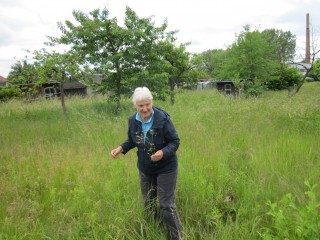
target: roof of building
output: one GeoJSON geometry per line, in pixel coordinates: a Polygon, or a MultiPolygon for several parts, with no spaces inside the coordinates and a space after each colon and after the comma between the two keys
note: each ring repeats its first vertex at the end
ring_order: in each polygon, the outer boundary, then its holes
{"type": "Polygon", "coordinates": [[[233,83],[233,81],[231,80],[219,80],[215,81],[215,83],[233,83]]]}
{"type": "Polygon", "coordinates": [[[5,78],[0,75],[0,86],[1,88],[5,86],[7,83],[8,82],[6,78],[5,78]]]}
{"type": "Polygon", "coordinates": [[[82,89],[87,87],[87,86],[79,82],[64,82],[63,85],[63,89],[82,89]]]}
{"type": "Polygon", "coordinates": [[[0,81],[7,81],[7,79],[0,75],[0,81]]]}

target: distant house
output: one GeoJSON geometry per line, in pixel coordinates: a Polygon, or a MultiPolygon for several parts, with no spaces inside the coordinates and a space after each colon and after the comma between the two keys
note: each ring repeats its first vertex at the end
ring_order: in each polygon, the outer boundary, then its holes
{"type": "Polygon", "coordinates": [[[228,80],[223,80],[221,81],[217,81],[215,82],[216,88],[218,91],[229,95],[233,95],[237,96],[239,92],[238,88],[236,88],[233,82],[234,81],[228,80]]]}
{"type": "Polygon", "coordinates": [[[8,82],[7,79],[0,75],[0,89],[4,87],[7,83],[8,82]]]}

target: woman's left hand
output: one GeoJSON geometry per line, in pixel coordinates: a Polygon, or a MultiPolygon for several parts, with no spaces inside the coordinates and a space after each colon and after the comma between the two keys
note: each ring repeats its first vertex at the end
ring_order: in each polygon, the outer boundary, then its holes
{"type": "Polygon", "coordinates": [[[157,152],[152,155],[151,156],[151,160],[154,161],[158,161],[162,159],[163,157],[163,151],[162,150],[158,150],[157,152]]]}

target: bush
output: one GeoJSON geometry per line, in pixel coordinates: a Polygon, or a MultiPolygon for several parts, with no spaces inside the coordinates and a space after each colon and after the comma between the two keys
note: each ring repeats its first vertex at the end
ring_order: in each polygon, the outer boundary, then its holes
{"type": "Polygon", "coordinates": [[[247,97],[256,97],[262,94],[264,90],[265,90],[263,84],[262,86],[258,80],[256,84],[254,81],[246,81],[245,85],[244,86],[244,96],[247,97]]]}
{"type": "Polygon", "coordinates": [[[305,206],[298,206],[295,204],[295,200],[292,194],[288,194],[283,197],[279,204],[275,203],[267,202],[270,209],[266,214],[271,217],[271,223],[270,227],[266,228],[266,232],[263,239],[307,239],[305,240],[320,239],[320,201],[316,197],[315,189],[317,185],[311,186],[307,180],[304,184],[310,189],[305,193],[308,200],[305,206]]]}
{"type": "Polygon", "coordinates": [[[18,97],[22,96],[21,95],[21,90],[19,88],[11,86],[7,86],[1,89],[0,90],[0,101],[6,101],[13,98],[18,97]]]}
{"type": "Polygon", "coordinates": [[[268,89],[274,90],[278,90],[287,89],[296,85],[301,81],[303,77],[302,75],[297,68],[290,67],[286,67],[282,69],[279,68],[277,72],[272,76],[271,75],[271,79],[267,84],[268,89]]]}

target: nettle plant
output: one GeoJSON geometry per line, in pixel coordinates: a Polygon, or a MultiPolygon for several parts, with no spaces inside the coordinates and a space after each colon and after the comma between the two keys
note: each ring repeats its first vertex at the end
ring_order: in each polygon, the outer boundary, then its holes
{"type": "Polygon", "coordinates": [[[299,239],[314,240],[319,239],[320,235],[320,201],[317,197],[315,192],[316,184],[311,186],[309,182],[305,180],[305,184],[309,190],[305,192],[307,199],[306,204],[301,206],[297,206],[294,198],[291,193],[285,195],[279,203],[272,203],[270,200],[267,204],[270,210],[266,213],[271,218],[271,222],[270,227],[265,228],[265,233],[262,238],[266,240],[273,239],[299,239]]]}

